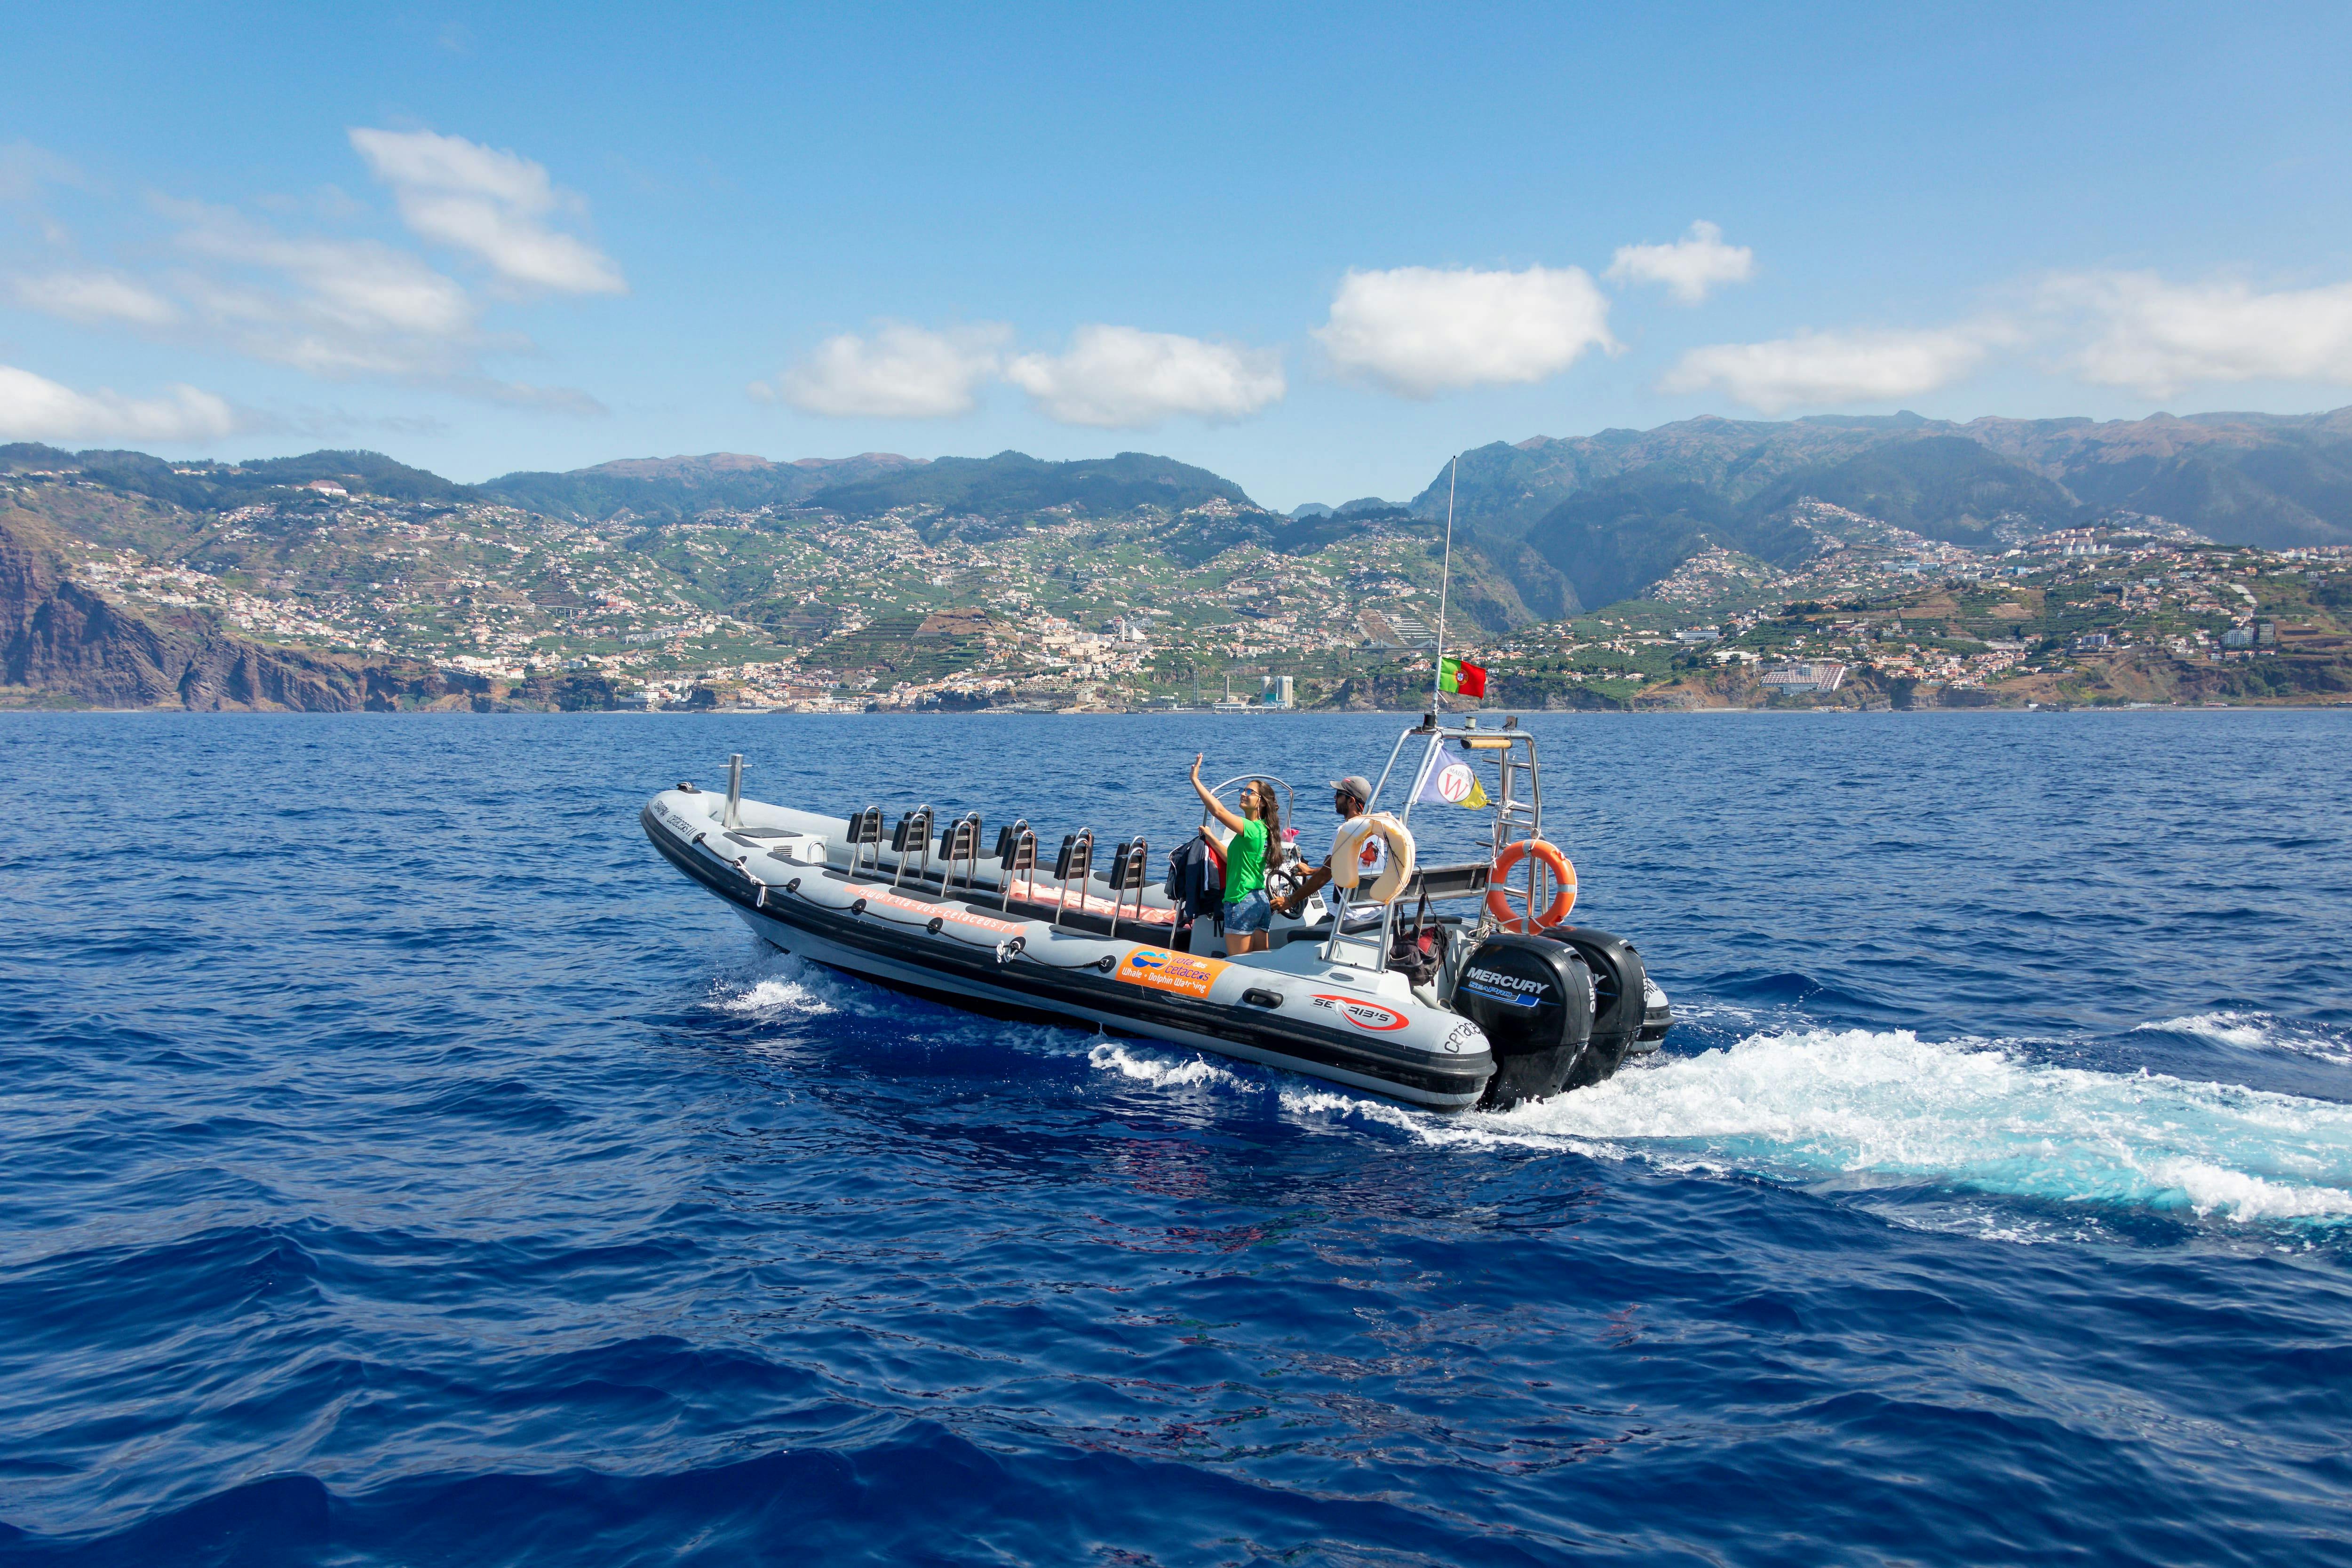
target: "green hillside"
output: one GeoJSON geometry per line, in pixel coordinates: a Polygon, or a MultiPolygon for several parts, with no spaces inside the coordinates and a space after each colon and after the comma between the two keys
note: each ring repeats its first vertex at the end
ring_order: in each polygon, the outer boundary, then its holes
{"type": "Polygon", "coordinates": [[[1204,469],[1150,455],[1129,453],[1108,458],[1051,463],[1010,451],[984,459],[948,457],[928,462],[886,454],[791,464],[740,457],[723,465],[695,459],[615,463],[569,473],[511,473],[478,487],[481,497],[549,515],[597,522],[617,517],[678,519],[712,512],[809,508],[851,517],[873,517],[910,507],[994,522],[1063,507],[1104,517],[1148,506],[1180,510],[1216,499],[1253,506],[1241,487],[1204,469]]]}
{"type": "Polygon", "coordinates": [[[940,458],[920,467],[822,488],[810,495],[806,505],[850,517],[872,517],[911,506],[992,518],[1066,507],[1104,517],[1150,506],[1181,511],[1216,500],[1255,507],[1240,486],[1210,472],[1164,457],[1128,452],[1108,459],[1047,462],[1009,450],[986,459],[940,458]]]}
{"type": "MultiPolygon", "coordinates": [[[[1759,514],[1805,497],[1855,507],[1937,538],[1983,542],[2005,512],[2037,528],[2087,525],[2118,513],[2151,517],[2218,542],[2276,549],[2352,542],[2352,408],[2304,416],[2221,413],[2113,422],[1983,418],[1963,424],[1906,414],[1873,418],[1820,417],[1784,422],[1740,422],[1705,416],[1645,431],[1606,430],[1591,436],[1491,444],[1463,455],[1457,506],[1461,521],[1490,538],[1520,538],[1570,495],[1616,483],[1700,486],[1731,505],[1759,514]]],[[[1450,474],[1442,468],[1412,505],[1424,516],[1443,515],[1450,474]]]]}
{"type": "Polygon", "coordinates": [[[0,444],[0,469],[71,468],[90,481],[123,493],[140,495],[194,511],[223,510],[259,501],[287,489],[321,480],[341,485],[349,490],[405,502],[457,501],[473,494],[469,488],[373,452],[323,450],[295,457],[248,460],[232,465],[203,460],[171,463],[139,452],[96,450],[71,453],[37,444],[0,444]]]}
{"type": "MultiPolygon", "coordinates": [[[[230,671],[258,659],[294,691],[323,679],[347,702],[549,701],[577,707],[622,701],[879,702],[946,706],[1168,704],[1288,674],[1312,701],[1385,700],[1425,677],[1445,544],[1439,518],[1373,499],[1276,515],[1210,471],[1148,454],[1053,463],[1014,453],[922,462],[886,454],[782,464],[738,453],[630,460],[467,487],[373,453],[334,451],[239,463],[169,463],[140,453],[0,447],[0,519],[20,544],[20,591],[0,706],[43,700],[34,675],[93,702],[119,697],[100,677],[133,643],[230,671]],[[120,607],[128,643],[94,643],[99,604],[120,607]]],[[[2038,679],[2086,666],[2074,639],[2093,635],[2195,667],[2198,680],[2273,669],[2295,692],[2327,690],[2340,626],[2332,558],[2238,557],[2186,527],[2340,531],[2352,497],[2342,458],[2352,418],[2210,416],[2115,426],[2079,422],[1714,421],[1470,454],[1445,611],[1449,643],[1495,660],[1501,701],[1619,706],[1674,686],[1691,700],[1731,699],[1735,660],[1808,656],[1830,641],[1895,679],[1977,681],[1993,622],[2009,614],[2034,646],[1997,655],[2038,679]],[[2311,570],[2310,621],[2278,626],[2275,655],[2220,640],[2250,630],[2311,570]],[[2100,510],[2085,495],[2147,499],[2169,486],[2174,511],[2100,510]],[[1891,649],[1875,627],[1917,612],[1936,620],[1891,649]]]]}
{"type": "Polygon", "coordinates": [[[799,506],[824,487],[922,465],[919,461],[887,454],[869,454],[845,459],[773,463],[765,459],[717,455],[712,457],[622,461],[564,473],[522,472],[505,475],[478,487],[482,497],[546,515],[597,523],[619,517],[673,520],[712,511],[751,512],[799,506]]]}

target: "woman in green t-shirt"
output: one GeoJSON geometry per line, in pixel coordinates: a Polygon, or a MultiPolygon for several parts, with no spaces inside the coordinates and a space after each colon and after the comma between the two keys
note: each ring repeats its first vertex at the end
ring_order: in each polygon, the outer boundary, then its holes
{"type": "MultiPolygon", "coordinates": [[[[1266,949],[1272,908],[1265,880],[1270,856],[1281,853],[1279,810],[1274,788],[1261,779],[1249,780],[1240,789],[1240,814],[1225,807],[1201,781],[1202,756],[1196,754],[1190,782],[1216,820],[1228,829],[1233,838],[1223,847],[1225,860],[1223,922],[1229,956],[1266,949]]],[[[1209,837],[1205,823],[1201,831],[1209,837]]]]}

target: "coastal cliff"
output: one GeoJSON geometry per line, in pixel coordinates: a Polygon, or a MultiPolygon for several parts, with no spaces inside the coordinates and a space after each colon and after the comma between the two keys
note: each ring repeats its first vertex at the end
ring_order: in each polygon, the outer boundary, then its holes
{"type": "Polygon", "coordinates": [[[16,706],[55,700],[112,708],[173,708],[205,711],[256,710],[345,711],[368,706],[373,669],[358,661],[328,653],[269,646],[228,633],[205,615],[161,620],[127,611],[66,576],[47,533],[23,514],[0,515],[0,698],[16,706]]]}

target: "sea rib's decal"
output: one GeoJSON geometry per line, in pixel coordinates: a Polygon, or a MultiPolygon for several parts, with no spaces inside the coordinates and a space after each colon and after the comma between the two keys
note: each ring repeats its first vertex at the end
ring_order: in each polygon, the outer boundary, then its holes
{"type": "Polygon", "coordinates": [[[1411,1021],[1409,1017],[1381,1004],[1356,998],[1318,992],[1311,998],[1316,1006],[1335,1011],[1359,1029],[1385,1032],[1407,1028],[1411,1021]]]}

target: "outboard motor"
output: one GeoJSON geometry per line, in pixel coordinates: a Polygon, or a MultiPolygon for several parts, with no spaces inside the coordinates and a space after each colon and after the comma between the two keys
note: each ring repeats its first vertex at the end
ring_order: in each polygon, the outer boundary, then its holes
{"type": "Polygon", "coordinates": [[[1480,1108],[1504,1108],[1559,1092],[1579,1073],[1591,1040],[1592,982],[1578,950],[1537,936],[1497,933],[1483,941],[1462,966],[1451,998],[1454,1009],[1468,1017],[1487,1040],[1496,1066],[1480,1100],[1480,1108]]]}
{"type": "Polygon", "coordinates": [[[1645,1009],[1643,1025],[1634,1050],[1641,1053],[1654,1052],[1675,1021],[1669,999],[1654,980],[1645,977],[1645,1009]]]}
{"type": "Polygon", "coordinates": [[[1544,931],[1543,938],[1569,947],[1580,956],[1593,978],[1593,998],[1590,1047],[1567,1087],[1585,1087],[1612,1076],[1635,1047],[1648,1020],[1648,986],[1644,966],[1633,946],[1618,936],[1594,928],[1561,925],[1544,931]]]}

